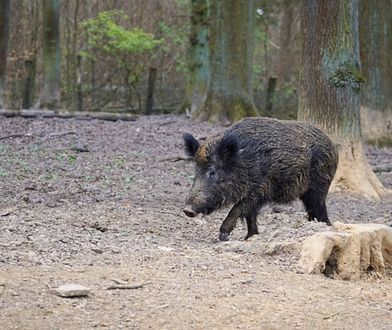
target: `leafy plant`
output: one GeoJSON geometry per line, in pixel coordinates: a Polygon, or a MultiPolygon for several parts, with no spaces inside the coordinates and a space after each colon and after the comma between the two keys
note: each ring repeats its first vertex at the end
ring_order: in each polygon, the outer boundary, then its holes
{"type": "Polygon", "coordinates": [[[144,32],[143,30],[138,28],[128,29],[118,23],[121,20],[127,20],[128,18],[123,11],[114,10],[112,11],[104,11],[99,13],[96,18],[86,20],[80,24],[86,33],[88,47],[81,54],[83,57],[95,60],[97,59],[97,54],[101,53],[112,58],[123,73],[124,77],[124,81],[127,88],[127,95],[126,106],[130,108],[132,91],[136,93],[139,103],[139,108],[141,105],[140,96],[138,92],[138,86],[145,69],[145,55],[152,55],[157,48],[162,45],[163,40],[155,38],[152,34],[144,32]]]}

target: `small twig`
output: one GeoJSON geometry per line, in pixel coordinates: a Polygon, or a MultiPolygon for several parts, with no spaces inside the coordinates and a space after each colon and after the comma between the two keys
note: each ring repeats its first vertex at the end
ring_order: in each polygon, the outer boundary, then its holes
{"type": "Polygon", "coordinates": [[[0,136],[0,140],[8,139],[9,138],[13,138],[28,137],[33,137],[33,135],[29,134],[12,134],[10,135],[5,136],[1,137],[0,136]]]}
{"type": "Polygon", "coordinates": [[[158,125],[161,127],[167,125],[169,125],[176,122],[175,120],[171,120],[171,121],[164,122],[158,125]]]}
{"type": "Polygon", "coordinates": [[[151,283],[149,282],[145,282],[147,283],[142,283],[130,285],[124,284],[113,284],[107,287],[106,289],[109,290],[114,290],[118,289],[123,290],[129,290],[142,288],[146,285],[151,283]]]}
{"type": "Polygon", "coordinates": [[[23,208],[24,207],[16,206],[18,207],[13,207],[0,211],[0,216],[4,217],[9,215],[23,208]]]}
{"type": "Polygon", "coordinates": [[[337,312],[333,314],[323,317],[324,321],[325,320],[329,319],[337,315],[343,313],[340,311],[338,312],[337,312]]]}
{"type": "Polygon", "coordinates": [[[164,158],[158,161],[162,162],[171,161],[171,162],[184,161],[190,161],[193,159],[189,157],[179,156],[173,156],[175,157],[170,157],[164,158]]]}
{"type": "Polygon", "coordinates": [[[112,281],[116,284],[121,285],[126,285],[128,284],[124,281],[114,278],[112,278],[111,281],[112,281]]]}
{"type": "Polygon", "coordinates": [[[51,138],[54,137],[61,137],[65,135],[71,135],[69,134],[78,135],[76,132],[72,131],[66,131],[64,132],[60,132],[58,133],[54,132],[47,135],[47,137],[51,138]]]}

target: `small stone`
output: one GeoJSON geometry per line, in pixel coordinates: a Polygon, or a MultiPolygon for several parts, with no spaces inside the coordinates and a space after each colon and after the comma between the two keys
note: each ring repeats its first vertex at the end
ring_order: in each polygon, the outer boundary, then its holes
{"type": "Polygon", "coordinates": [[[99,248],[92,248],[92,251],[98,254],[102,254],[103,252],[103,250],[99,248]]]}
{"type": "Polygon", "coordinates": [[[61,297],[71,298],[72,297],[83,297],[88,296],[89,292],[90,294],[90,289],[78,284],[64,284],[55,289],[52,290],[52,294],[53,293],[61,297]]]}
{"type": "Polygon", "coordinates": [[[171,252],[176,250],[175,249],[170,247],[162,246],[160,246],[156,247],[160,250],[167,252],[171,252]]]}

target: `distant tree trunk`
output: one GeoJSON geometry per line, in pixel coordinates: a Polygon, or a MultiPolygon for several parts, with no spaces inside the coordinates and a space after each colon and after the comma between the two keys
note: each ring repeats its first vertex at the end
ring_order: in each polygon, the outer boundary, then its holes
{"type": "Polygon", "coordinates": [[[369,197],[379,197],[387,193],[371,169],[364,155],[361,141],[360,118],[360,87],[363,80],[360,70],[358,26],[358,0],[304,0],[302,11],[303,50],[300,99],[299,110],[299,119],[311,122],[325,130],[337,143],[341,145],[339,153],[340,158],[337,172],[334,181],[334,189],[343,189],[369,197]]]}
{"type": "Polygon", "coordinates": [[[77,97],[76,98],[77,109],[79,112],[83,111],[83,101],[82,82],[82,72],[81,63],[82,57],[81,55],[77,55],[76,62],[76,93],[77,97]]]}
{"type": "Polygon", "coordinates": [[[9,30],[10,8],[10,0],[0,0],[0,108],[2,108],[4,104],[3,98],[5,86],[6,70],[7,59],[9,38],[9,30]]]}
{"type": "Polygon", "coordinates": [[[273,104],[274,96],[276,87],[277,79],[276,77],[270,77],[268,80],[268,82],[266,92],[266,106],[265,104],[266,109],[266,113],[271,114],[272,114],[273,104]]]}
{"type": "Polygon", "coordinates": [[[187,110],[193,113],[202,105],[205,100],[206,96],[210,73],[209,42],[209,0],[191,0],[191,28],[189,40],[189,71],[185,97],[181,106],[180,107],[179,112],[183,112],[187,110]]]}
{"type": "Polygon", "coordinates": [[[360,53],[362,65],[362,70],[365,80],[362,90],[362,104],[361,113],[363,137],[369,142],[383,146],[386,145],[392,145],[392,60],[391,56],[392,52],[392,2],[389,0],[360,0],[360,18],[359,22],[360,34],[360,53]]]}
{"type": "Polygon", "coordinates": [[[253,0],[216,0],[211,5],[210,44],[211,60],[210,64],[211,73],[206,100],[199,110],[195,112],[194,118],[201,120],[207,120],[215,122],[233,122],[247,116],[257,116],[258,112],[253,102],[252,73],[254,38],[254,17],[255,13],[253,4],[253,0]]]}
{"type": "Polygon", "coordinates": [[[145,110],[145,115],[151,115],[153,111],[154,101],[154,92],[155,88],[156,76],[157,69],[155,68],[150,68],[149,73],[148,84],[146,101],[145,110]]]}
{"type": "Polygon", "coordinates": [[[279,81],[278,82],[279,84],[290,83],[294,80],[298,73],[299,63],[300,62],[299,49],[295,40],[299,33],[299,13],[301,5],[300,1],[284,0],[282,7],[282,15],[280,20],[279,41],[279,48],[278,55],[275,61],[273,61],[277,67],[275,71],[279,81]],[[278,63],[275,63],[277,59],[278,63]]]}
{"type": "Polygon", "coordinates": [[[60,79],[60,33],[59,24],[60,4],[60,0],[43,0],[43,58],[42,62],[43,68],[43,84],[38,104],[38,108],[57,109],[59,105],[60,95],[59,89],[60,79]]]}

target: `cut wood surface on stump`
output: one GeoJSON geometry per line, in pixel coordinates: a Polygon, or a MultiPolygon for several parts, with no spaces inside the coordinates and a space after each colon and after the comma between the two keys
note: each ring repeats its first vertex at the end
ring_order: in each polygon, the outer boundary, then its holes
{"type": "Polygon", "coordinates": [[[308,238],[303,242],[303,246],[299,263],[301,270],[307,273],[319,274],[323,273],[331,277],[348,280],[353,279],[357,279],[366,274],[379,276],[384,275],[387,271],[392,270],[392,228],[385,225],[377,224],[347,224],[336,222],[332,225],[338,232],[328,232],[318,233],[308,238]]]}

